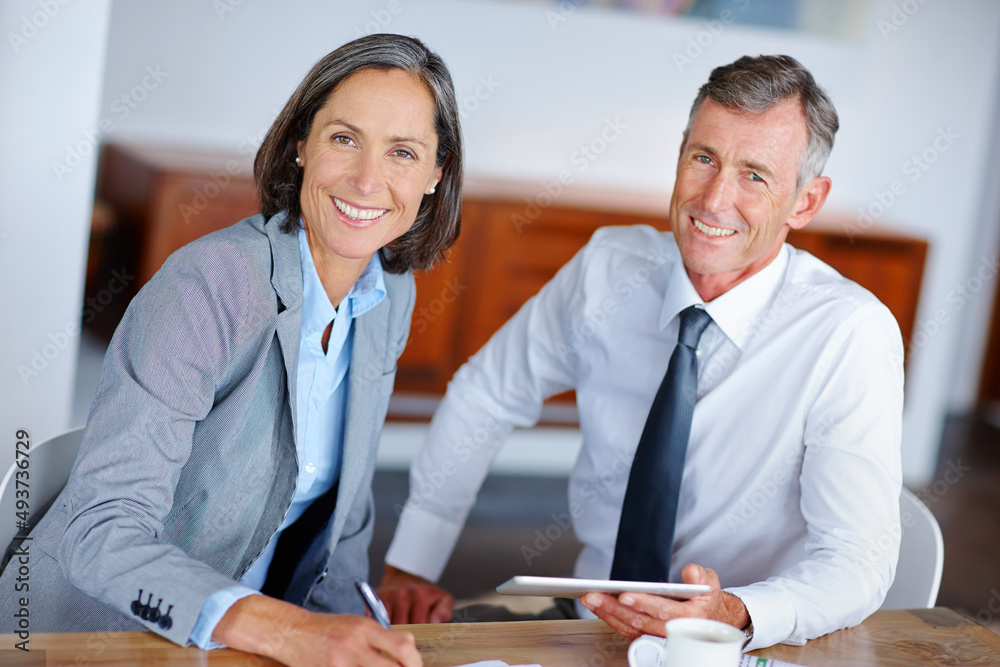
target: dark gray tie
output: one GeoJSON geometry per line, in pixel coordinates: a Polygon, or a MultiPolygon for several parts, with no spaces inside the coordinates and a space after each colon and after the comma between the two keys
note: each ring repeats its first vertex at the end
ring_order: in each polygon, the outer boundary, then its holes
{"type": "Polygon", "coordinates": [[[670,358],[667,371],[653,402],[633,460],[622,510],[610,579],[645,581],[668,581],[679,493],[691,427],[697,387],[697,365],[696,349],[701,336],[712,318],[700,307],[690,306],[680,313],[680,326],[677,344],[670,358]]]}

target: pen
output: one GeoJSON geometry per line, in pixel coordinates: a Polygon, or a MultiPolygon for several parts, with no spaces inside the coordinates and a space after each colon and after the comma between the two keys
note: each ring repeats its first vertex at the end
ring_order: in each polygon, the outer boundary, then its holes
{"type": "Polygon", "coordinates": [[[391,630],[390,621],[386,608],[368,582],[357,578],[355,585],[366,605],[373,617],[384,629],[391,630]]]}

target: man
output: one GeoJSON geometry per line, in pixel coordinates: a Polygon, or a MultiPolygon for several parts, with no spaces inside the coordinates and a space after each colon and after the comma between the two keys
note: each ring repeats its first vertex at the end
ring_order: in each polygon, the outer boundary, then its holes
{"type": "Polygon", "coordinates": [[[832,182],[821,173],[838,127],[837,112],[807,70],[789,56],[760,56],[717,68],[697,96],[682,141],[670,211],[671,235],[646,227],[604,228],[456,374],[411,471],[411,494],[388,554],[382,592],[397,619],[444,621],[450,616],[451,597],[432,583],[441,573],[494,453],[512,427],[533,425],[547,396],[575,388],[584,443],[569,483],[570,510],[582,549],[575,568],[576,577],[607,578],[667,531],[668,580],[710,585],[711,593],[683,602],[643,594],[588,594],[579,602],[626,637],[664,633],[664,620],[680,616],[712,617],[745,630],[750,650],[781,642],[794,644],[857,623],[879,607],[892,580],[898,553],[902,390],[902,340],[892,314],[869,293],[808,254],[784,244],[787,233],[809,223],[824,204],[832,182]],[[648,495],[656,512],[666,483],[642,476],[664,442],[638,455],[639,442],[676,398],[653,404],[669,361],[685,345],[696,358],[696,402],[679,439],[689,441],[674,470],[680,478],[670,527],[637,522],[630,496],[648,495]],[[701,321],[700,340],[682,332],[690,313],[701,321]]]}

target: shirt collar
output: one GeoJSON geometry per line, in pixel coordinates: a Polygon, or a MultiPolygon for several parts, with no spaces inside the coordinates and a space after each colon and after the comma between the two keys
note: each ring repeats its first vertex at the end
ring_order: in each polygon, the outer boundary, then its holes
{"type": "Polygon", "coordinates": [[[661,330],[666,328],[671,321],[682,311],[692,305],[705,305],[693,286],[683,264],[683,260],[675,246],[676,257],[670,269],[665,297],[660,317],[659,326],[661,330]]]}
{"type": "Polygon", "coordinates": [[[356,317],[360,316],[380,303],[387,294],[384,278],[384,271],[381,264],[380,253],[376,252],[372,257],[365,269],[359,277],[345,299],[351,303],[351,316],[356,317]]]}
{"type": "Polygon", "coordinates": [[[707,304],[703,302],[692,284],[679,254],[671,269],[670,280],[660,317],[659,325],[662,330],[684,309],[692,305],[701,305],[731,341],[742,350],[751,330],[754,320],[758,318],[772,300],[784,277],[790,256],[787,244],[783,244],[777,256],[768,266],[707,304]]]}
{"type": "MultiPolygon", "coordinates": [[[[331,303],[319,277],[312,258],[304,228],[300,225],[297,232],[303,279],[303,334],[310,335],[324,331],[339,312],[331,303]]],[[[339,306],[341,314],[351,318],[359,317],[382,301],[386,294],[384,272],[377,251],[339,306]]]]}

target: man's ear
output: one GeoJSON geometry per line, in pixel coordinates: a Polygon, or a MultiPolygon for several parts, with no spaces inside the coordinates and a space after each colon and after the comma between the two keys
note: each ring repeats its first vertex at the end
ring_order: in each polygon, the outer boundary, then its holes
{"type": "Polygon", "coordinates": [[[831,188],[832,183],[830,178],[823,176],[815,178],[797,194],[793,210],[786,223],[792,229],[800,229],[806,226],[816,215],[822,207],[831,188]]]}

